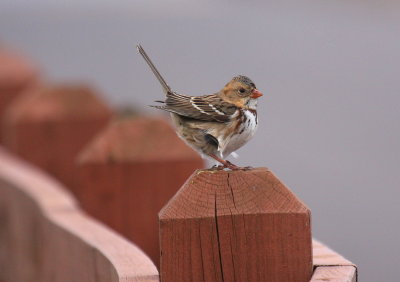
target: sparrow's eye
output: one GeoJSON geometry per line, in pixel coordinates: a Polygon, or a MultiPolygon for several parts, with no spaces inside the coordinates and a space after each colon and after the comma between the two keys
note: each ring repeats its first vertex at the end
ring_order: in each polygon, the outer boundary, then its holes
{"type": "Polygon", "coordinates": [[[240,88],[239,91],[241,93],[245,93],[245,89],[244,88],[240,88]]]}

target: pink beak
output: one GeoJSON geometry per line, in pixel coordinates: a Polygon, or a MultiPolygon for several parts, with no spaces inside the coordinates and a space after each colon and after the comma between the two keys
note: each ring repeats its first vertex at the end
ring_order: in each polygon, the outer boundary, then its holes
{"type": "Polygon", "coordinates": [[[256,99],[264,95],[259,91],[260,90],[255,89],[252,91],[252,95],[251,93],[250,97],[256,99]]]}

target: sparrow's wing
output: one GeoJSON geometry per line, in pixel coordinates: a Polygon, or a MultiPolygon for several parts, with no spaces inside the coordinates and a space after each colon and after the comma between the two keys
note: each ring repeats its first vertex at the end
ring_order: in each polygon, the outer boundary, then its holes
{"type": "Polygon", "coordinates": [[[194,97],[171,92],[167,94],[167,98],[164,106],[153,106],[153,107],[167,111],[176,113],[183,116],[199,120],[208,121],[226,122],[230,121],[232,117],[235,113],[237,111],[237,107],[234,105],[224,101],[216,94],[201,96],[194,97]]]}
{"type": "Polygon", "coordinates": [[[235,105],[225,102],[216,94],[195,97],[174,93],[161,75],[140,44],[136,47],[147,63],[161,84],[168,97],[165,102],[157,101],[166,104],[162,106],[151,106],[153,107],[167,111],[176,113],[183,116],[195,119],[207,121],[228,122],[237,110],[235,105]]]}
{"type": "Polygon", "coordinates": [[[147,63],[156,77],[159,81],[163,88],[166,93],[169,93],[173,91],[171,89],[159,72],[148,56],[144,49],[143,49],[141,45],[137,45],[137,48],[139,52],[147,63]]]}

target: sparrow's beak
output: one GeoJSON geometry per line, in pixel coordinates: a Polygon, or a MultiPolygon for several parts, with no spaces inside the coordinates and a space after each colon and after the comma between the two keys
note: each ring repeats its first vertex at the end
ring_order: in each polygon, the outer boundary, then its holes
{"type": "Polygon", "coordinates": [[[252,91],[252,95],[251,93],[250,97],[256,99],[264,95],[259,91],[260,90],[255,89],[252,91]]]}

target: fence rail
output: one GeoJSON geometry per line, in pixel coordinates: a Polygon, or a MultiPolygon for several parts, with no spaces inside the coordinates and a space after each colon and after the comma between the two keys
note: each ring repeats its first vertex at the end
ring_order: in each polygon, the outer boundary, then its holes
{"type": "Polygon", "coordinates": [[[157,269],[148,257],[137,247],[103,225],[89,217],[80,210],[74,198],[57,182],[29,165],[23,163],[1,149],[0,156],[0,280],[5,281],[130,281],[159,281],[157,269]]]}
{"type": "Polygon", "coordinates": [[[357,269],[356,265],[342,256],[332,250],[323,244],[316,240],[313,240],[313,260],[314,270],[311,282],[325,281],[356,282],[357,280],[357,269]]]}

